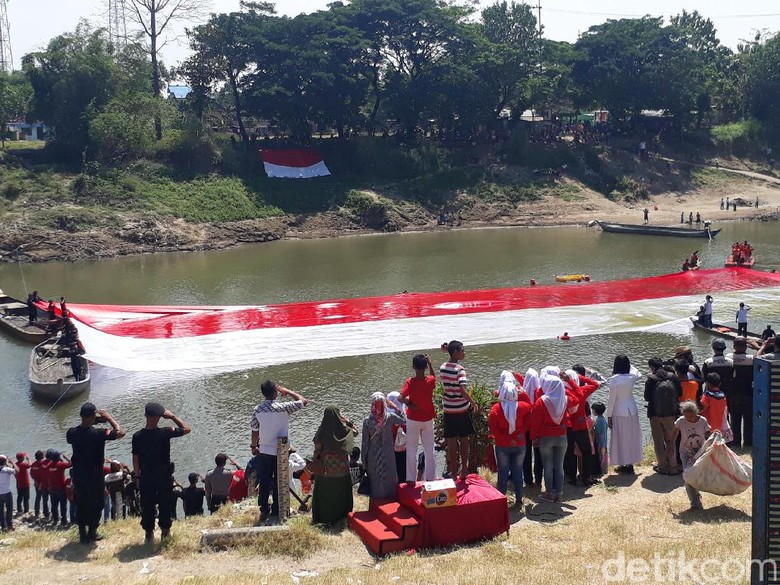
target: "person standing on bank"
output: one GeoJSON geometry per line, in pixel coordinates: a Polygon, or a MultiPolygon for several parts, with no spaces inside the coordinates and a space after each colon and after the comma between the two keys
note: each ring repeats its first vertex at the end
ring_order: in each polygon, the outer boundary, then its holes
{"type": "Polygon", "coordinates": [[[308,404],[308,400],[301,395],[286,388],[268,379],[260,386],[264,401],[256,406],[250,423],[251,433],[251,446],[253,454],[257,451],[257,481],[259,485],[258,505],[260,510],[259,521],[264,522],[270,518],[279,516],[279,499],[276,475],[277,466],[278,438],[289,437],[289,415],[302,409],[308,404]],[[293,401],[277,401],[279,395],[292,397],[293,401]],[[273,493],[273,503],[269,508],[269,498],[273,493]]]}
{"type": "Polygon", "coordinates": [[[362,432],[361,459],[369,478],[371,491],[370,495],[371,499],[389,499],[395,497],[398,485],[398,478],[395,463],[394,451],[393,426],[406,424],[406,420],[400,413],[390,412],[390,408],[394,407],[381,392],[374,392],[371,397],[371,412],[363,421],[362,432]]]}
{"type": "Polygon", "coordinates": [[[140,490],[141,524],[145,532],[145,543],[152,543],[156,516],[161,530],[161,538],[165,539],[169,536],[172,523],[173,487],[171,480],[170,442],[172,438],[184,436],[191,432],[191,427],[184,421],[158,403],[148,403],[145,407],[146,426],[132,436],[132,450],[134,474],[140,490]],[[171,420],[176,426],[162,428],[158,426],[161,418],[171,420]]]}
{"type": "Polygon", "coordinates": [[[81,425],[69,428],[66,434],[67,443],[72,445],[73,451],[71,459],[73,467],[72,475],[74,488],[74,498],[78,511],[77,517],[80,543],[87,544],[102,539],[96,534],[104,504],[104,479],[105,441],[120,439],[125,436],[125,431],[107,411],[97,409],[93,403],[85,402],[80,409],[81,425]],[[112,429],[98,428],[93,425],[107,421],[112,429]]]}
{"type": "Polygon", "coordinates": [[[458,363],[465,358],[465,350],[462,342],[454,340],[442,345],[441,350],[449,354],[449,361],[440,366],[440,376],[443,387],[442,402],[443,410],[444,436],[446,443],[448,470],[453,477],[459,475],[465,479],[470,467],[470,459],[469,455],[470,439],[475,432],[472,421],[472,414],[478,412],[478,406],[468,392],[468,379],[464,367],[458,363]]]}
{"type": "Polygon", "coordinates": [[[634,474],[634,464],[639,463],[643,457],[642,433],[639,422],[637,405],[633,395],[634,386],[641,376],[640,372],[630,364],[629,358],[624,355],[617,355],[614,361],[613,374],[608,380],[609,393],[607,409],[608,426],[611,431],[609,452],[611,462],[616,465],[618,473],[634,474]]]}

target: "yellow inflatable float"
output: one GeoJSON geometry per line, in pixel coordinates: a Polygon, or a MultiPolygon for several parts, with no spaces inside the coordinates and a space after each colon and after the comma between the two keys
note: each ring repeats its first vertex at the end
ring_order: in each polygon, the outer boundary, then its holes
{"type": "Polygon", "coordinates": [[[572,274],[570,275],[558,275],[554,277],[557,282],[590,282],[590,276],[585,274],[572,274]]]}

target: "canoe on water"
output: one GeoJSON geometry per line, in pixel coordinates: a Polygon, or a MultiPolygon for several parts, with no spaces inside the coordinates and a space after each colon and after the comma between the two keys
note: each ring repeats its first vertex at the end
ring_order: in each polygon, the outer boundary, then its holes
{"type": "MultiPolygon", "coordinates": [[[[705,326],[699,322],[697,317],[693,316],[690,319],[695,329],[704,331],[714,336],[732,340],[739,336],[737,334],[737,329],[726,325],[715,323],[714,322],[711,328],[705,326]]],[[[747,340],[748,347],[755,349],[759,349],[763,343],[760,335],[753,332],[748,331],[747,340]]]]}
{"type": "Polygon", "coordinates": [[[76,379],[73,373],[70,356],[67,348],[60,342],[60,338],[52,338],[35,347],[31,353],[29,368],[29,377],[31,390],[34,397],[46,401],[52,402],[71,399],[85,392],[90,386],[90,379],[89,362],[81,356],[76,357],[82,362],[82,375],[80,380],[76,379]]]}
{"type": "Polygon", "coordinates": [[[590,276],[583,274],[572,274],[570,275],[559,275],[555,276],[556,282],[590,282],[590,276]]]}
{"type": "Polygon", "coordinates": [[[733,255],[729,255],[724,264],[725,267],[737,267],[752,268],[755,263],[755,256],[751,255],[749,259],[741,263],[735,262],[733,255]]]}
{"type": "MultiPolygon", "coordinates": [[[[40,343],[46,340],[51,335],[45,330],[46,322],[30,324],[27,304],[12,297],[5,294],[0,289],[0,328],[16,338],[29,343],[40,343]]],[[[45,319],[45,315],[38,309],[38,317],[45,319]]]]}
{"type": "Polygon", "coordinates": [[[713,238],[722,230],[718,229],[698,229],[647,225],[611,223],[595,220],[604,232],[630,234],[679,237],[700,238],[713,238]]]}

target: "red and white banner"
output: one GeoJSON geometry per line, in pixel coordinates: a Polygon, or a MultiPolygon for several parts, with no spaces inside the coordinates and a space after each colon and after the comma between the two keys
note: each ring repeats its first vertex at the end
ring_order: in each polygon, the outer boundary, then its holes
{"type": "Polygon", "coordinates": [[[308,149],[274,150],[261,149],[261,154],[266,172],[269,178],[290,178],[301,179],[327,176],[331,174],[320,154],[314,150],[308,149]]]}

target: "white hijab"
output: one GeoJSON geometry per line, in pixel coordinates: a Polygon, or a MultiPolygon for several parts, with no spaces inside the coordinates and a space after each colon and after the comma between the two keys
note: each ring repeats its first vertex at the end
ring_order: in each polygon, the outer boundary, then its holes
{"type": "Polygon", "coordinates": [[[535,401],[537,392],[540,387],[539,375],[535,369],[529,367],[524,377],[524,388],[532,403],[535,401]]]}
{"type": "Polygon", "coordinates": [[[542,399],[555,425],[560,424],[566,410],[567,400],[564,384],[562,380],[554,376],[546,375],[542,375],[541,380],[541,387],[543,392],[542,399]]]}
{"type": "Polygon", "coordinates": [[[406,415],[406,405],[399,401],[400,395],[399,391],[394,391],[387,394],[387,398],[398,410],[398,414],[399,414],[405,417],[406,415]]]}
{"type": "Polygon", "coordinates": [[[549,376],[560,378],[560,369],[556,366],[547,366],[542,369],[540,373],[540,377],[549,376]]]}
{"type": "Polygon", "coordinates": [[[505,370],[501,373],[499,393],[498,398],[501,404],[505,416],[509,424],[509,435],[515,433],[518,399],[519,393],[516,380],[512,372],[505,370]]]}

